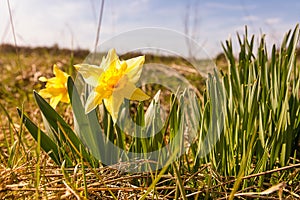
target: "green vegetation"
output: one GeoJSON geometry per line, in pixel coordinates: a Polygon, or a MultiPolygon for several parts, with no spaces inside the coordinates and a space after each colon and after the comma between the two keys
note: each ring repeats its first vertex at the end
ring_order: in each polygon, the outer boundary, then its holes
{"type": "MultiPolygon", "coordinates": [[[[1,97],[0,168],[0,199],[32,198],[99,199],[179,199],[255,198],[300,199],[300,146],[300,66],[297,57],[297,46],[299,42],[299,25],[294,30],[287,33],[278,49],[275,45],[268,53],[263,36],[256,48],[254,36],[238,36],[240,51],[235,59],[231,39],[223,44],[224,54],[228,63],[223,63],[224,56],[220,56],[222,73],[211,74],[205,83],[202,78],[183,70],[182,74],[195,84],[201,84],[201,97],[197,97],[187,91],[170,94],[162,89],[163,98],[155,97],[152,101],[141,103],[127,102],[133,111],[132,116],[138,125],[153,124],[154,129],[160,122],[164,128],[160,131],[150,130],[146,126],[134,127],[135,134],[148,134],[149,131],[158,132],[154,137],[143,139],[135,139],[113,124],[109,114],[104,107],[102,123],[95,123],[99,114],[95,111],[85,116],[78,92],[71,77],[68,81],[69,95],[74,97],[71,101],[71,106],[61,105],[56,111],[32,89],[38,90],[43,86],[37,80],[38,76],[50,74],[53,64],[58,63],[64,70],[73,74],[73,64],[81,62],[88,52],[53,49],[19,49],[17,57],[14,50],[4,46],[0,51],[0,58],[3,74],[0,80],[3,85],[0,92],[1,97]],[[144,153],[167,146],[174,140],[169,150],[176,154],[163,153],[159,159],[167,161],[160,170],[154,170],[147,173],[128,173],[117,170],[98,162],[95,157],[103,156],[107,159],[118,161],[120,157],[111,158],[112,152],[105,152],[107,143],[111,142],[122,149],[144,153]],[[175,135],[184,132],[187,118],[181,117],[184,112],[182,105],[187,100],[192,111],[199,111],[199,116],[190,120],[190,128],[199,127],[196,131],[197,135],[187,152],[171,163],[172,156],[177,155],[178,148],[183,141],[175,135]],[[162,123],[159,111],[160,100],[169,107],[167,119],[162,123]],[[83,144],[97,141],[94,149],[87,150],[83,144]],[[47,122],[45,129],[39,110],[43,113],[47,122]],[[79,136],[74,133],[74,118],[76,120],[79,136]],[[148,113],[153,113],[153,121],[147,122],[148,113]],[[99,139],[95,133],[104,134],[104,140],[99,139]],[[210,152],[202,153],[214,142],[210,152]],[[208,143],[203,143],[204,138],[208,138],[208,143]],[[17,114],[16,107],[20,107],[17,114]]],[[[188,63],[177,58],[150,56],[156,62],[180,65],[190,67],[188,63]]],[[[155,94],[158,88],[156,86],[145,91],[150,94],[155,94]]],[[[139,168],[147,167],[147,162],[139,168]]],[[[125,54],[124,58],[133,57],[125,54]]],[[[114,151],[113,155],[120,155],[114,151]]]]}

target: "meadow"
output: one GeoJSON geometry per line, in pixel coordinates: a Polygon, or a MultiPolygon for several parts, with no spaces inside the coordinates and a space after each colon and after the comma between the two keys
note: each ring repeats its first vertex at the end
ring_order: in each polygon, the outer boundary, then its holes
{"type": "MultiPolygon", "coordinates": [[[[268,50],[264,37],[241,35],[231,39],[238,41],[240,52],[234,52],[231,40],[223,42],[223,53],[214,60],[220,72],[213,74],[206,79],[194,73],[189,62],[180,58],[154,55],[145,55],[146,62],[162,63],[176,69],[196,87],[200,92],[196,97],[186,92],[175,94],[155,85],[141,88],[152,98],[160,88],[162,96],[142,102],[129,102],[131,116],[139,126],[133,127],[135,136],[153,131],[157,134],[145,139],[136,139],[113,123],[114,119],[104,106],[103,118],[99,120],[99,113],[95,111],[85,116],[74,81],[76,73],[74,65],[83,62],[90,51],[61,49],[56,46],[35,48],[0,45],[1,84],[0,91],[1,120],[0,125],[0,199],[7,199],[300,199],[300,74],[299,25],[283,36],[281,45],[268,50]],[[145,162],[138,172],[125,172],[99,162],[97,158],[100,153],[103,159],[110,159],[117,161],[120,157],[110,158],[111,153],[104,147],[110,142],[122,149],[147,155],[148,152],[168,146],[169,150],[176,152],[182,141],[175,136],[184,132],[187,118],[181,116],[184,111],[181,105],[187,100],[198,117],[187,122],[194,122],[190,127],[196,135],[196,139],[191,142],[187,150],[175,159],[169,162],[170,152],[162,153],[158,159],[167,160],[159,170],[142,171],[149,163],[145,162]],[[67,81],[68,94],[73,97],[70,104],[59,104],[55,110],[36,92],[45,87],[45,83],[39,81],[40,76],[51,78],[53,63],[72,76],[67,81]],[[202,157],[202,149],[209,147],[200,142],[207,136],[215,145],[202,157]],[[161,122],[159,110],[161,104],[166,107],[167,113],[166,121],[161,122]],[[84,144],[96,141],[96,147],[87,149],[84,144]],[[147,118],[150,114],[151,118],[152,130],[147,129],[147,118]],[[96,131],[105,136],[103,140],[97,140],[96,131]],[[208,136],[215,132],[219,135],[217,139],[208,136]],[[162,130],[153,130],[161,123],[162,130]],[[90,124],[89,128],[81,128],[83,124],[90,124]],[[97,126],[91,126],[95,120],[99,122],[97,126]],[[169,145],[175,139],[175,144],[169,145]],[[42,112],[47,122],[42,117],[42,112]]],[[[138,56],[136,55],[124,55],[122,60],[138,56]]]]}

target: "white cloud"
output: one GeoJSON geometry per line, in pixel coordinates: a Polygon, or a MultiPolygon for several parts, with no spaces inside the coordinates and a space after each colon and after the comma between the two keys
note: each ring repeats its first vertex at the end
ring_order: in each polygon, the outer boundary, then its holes
{"type": "Polygon", "coordinates": [[[248,5],[234,4],[224,3],[212,2],[208,2],[210,3],[206,3],[206,6],[210,8],[220,9],[231,10],[239,10],[252,9],[256,7],[257,6],[252,5],[248,5]]]}
{"type": "MultiPolygon", "coordinates": [[[[62,2],[55,0],[50,4],[36,0],[29,0],[25,2],[19,0],[13,2],[16,4],[12,4],[13,18],[18,45],[26,45],[41,46],[45,45],[50,46],[56,43],[63,47],[79,47],[88,48],[93,45],[96,32],[96,28],[97,24],[91,11],[91,7],[88,1],[87,2],[81,1],[64,1],[62,2]],[[72,39],[74,43],[72,45],[72,39]]],[[[1,42],[7,42],[12,43],[12,36],[11,29],[9,26],[9,32],[1,42]]],[[[3,10],[7,21],[9,22],[7,6],[3,10]]]]}
{"type": "Polygon", "coordinates": [[[265,21],[266,24],[270,25],[274,25],[279,23],[280,21],[281,23],[281,19],[277,17],[272,17],[274,18],[267,18],[265,21]]]}
{"type": "Polygon", "coordinates": [[[241,19],[244,21],[250,21],[251,22],[256,21],[260,20],[258,19],[260,18],[254,15],[247,15],[249,16],[245,16],[241,19]]]}

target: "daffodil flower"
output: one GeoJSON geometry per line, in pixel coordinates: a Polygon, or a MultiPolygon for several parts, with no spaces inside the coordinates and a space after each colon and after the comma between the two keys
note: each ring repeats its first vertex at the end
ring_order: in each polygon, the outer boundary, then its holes
{"type": "Polygon", "coordinates": [[[124,61],[120,61],[116,53],[115,49],[111,49],[108,53],[107,56],[102,59],[100,66],[84,64],[75,65],[75,67],[78,71],[83,77],[86,83],[94,87],[92,91],[88,97],[85,106],[85,112],[88,113],[104,102],[105,105],[108,111],[111,115],[114,122],[116,122],[118,115],[120,107],[125,98],[132,100],[139,100],[141,101],[146,100],[150,97],[140,89],[135,86],[136,82],[139,80],[142,70],[142,68],[145,58],[146,57],[142,56],[137,57],[124,61]]]}
{"type": "Polygon", "coordinates": [[[43,98],[50,98],[50,104],[54,109],[60,101],[65,103],[69,103],[70,101],[68,94],[67,87],[67,80],[69,76],[69,75],[62,71],[56,66],[58,65],[54,65],[53,68],[53,74],[56,76],[48,79],[44,77],[40,77],[39,80],[46,83],[45,89],[40,90],[39,93],[43,98]]]}

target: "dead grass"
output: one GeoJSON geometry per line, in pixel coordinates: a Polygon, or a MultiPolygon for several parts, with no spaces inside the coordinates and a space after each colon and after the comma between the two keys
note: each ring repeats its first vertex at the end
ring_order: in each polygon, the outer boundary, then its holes
{"type": "MultiPolygon", "coordinates": [[[[109,167],[104,167],[95,169],[89,168],[85,169],[86,182],[84,182],[83,175],[83,171],[80,165],[73,168],[64,169],[54,165],[47,155],[43,153],[41,156],[39,171],[41,176],[37,179],[37,172],[36,168],[37,162],[34,158],[12,169],[7,167],[1,166],[0,171],[0,199],[86,199],[85,192],[88,199],[139,199],[146,191],[151,183],[151,178],[150,174],[126,174],[109,167]],[[85,184],[87,189],[85,191],[85,184]]],[[[272,184],[272,178],[279,176],[288,171],[292,174],[298,174],[300,169],[300,164],[298,164],[276,169],[259,174],[255,174],[242,178],[251,181],[257,184],[251,184],[242,191],[238,191],[237,196],[249,198],[272,199],[277,199],[282,196],[286,199],[298,199],[300,196],[300,183],[293,182],[291,177],[292,184],[283,181],[276,184],[272,184]],[[264,180],[263,186],[259,186],[259,177],[269,175],[270,178],[264,180]],[[252,191],[264,191],[268,190],[271,194],[263,195],[252,191]]],[[[188,197],[192,199],[204,198],[207,193],[210,198],[217,199],[226,199],[230,193],[232,185],[235,181],[235,177],[222,177],[208,164],[202,166],[198,171],[193,174],[186,173],[182,178],[185,184],[185,189],[188,197]],[[214,184],[209,185],[207,181],[209,177],[214,184]]],[[[154,190],[145,199],[174,199],[178,189],[176,185],[176,178],[170,174],[165,174],[157,184],[154,190]]]]}

